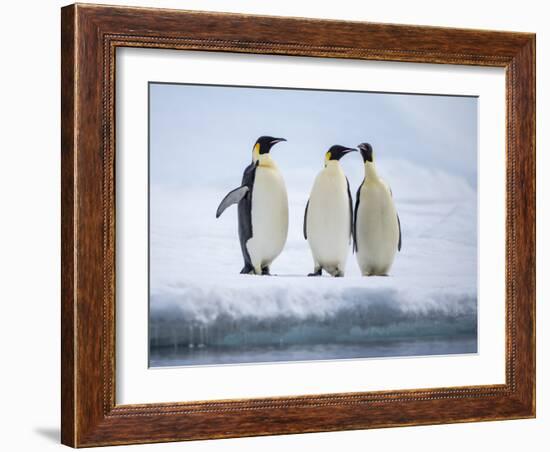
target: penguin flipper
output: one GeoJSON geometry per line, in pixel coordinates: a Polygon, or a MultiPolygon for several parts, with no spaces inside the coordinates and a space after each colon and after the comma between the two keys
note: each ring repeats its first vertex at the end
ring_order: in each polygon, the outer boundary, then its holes
{"type": "MultiPolygon", "coordinates": [[[[396,214],[397,218],[399,234],[398,245],[398,251],[401,251],[402,241],[402,235],[401,230],[400,219],[398,214],[396,214]]],[[[391,187],[388,186],[388,188],[390,192],[391,197],[393,197],[393,193],[392,192],[391,187]]]]}
{"type": "Polygon", "coordinates": [[[350,222],[350,244],[352,241],[353,236],[354,238],[354,218],[353,203],[351,195],[349,180],[348,180],[346,176],[347,188],[348,200],[349,204],[350,222]]]}
{"type": "Polygon", "coordinates": [[[398,251],[401,251],[402,241],[402,237],[400,221],[399,215],[397,213],[397,218],[399,233],[398,247],[398,251]]]}
{"type": "Polygon", "coordinates": [[[231,205],[240,202],[249,191],[249,186],[241,186],[229,192],[224,198],[221,202],[216,212],[216,218],[219,218],[224,211],[231,205]]]}
{"type": "Polygon", "coordinates": [[[303,231],[304,237],[307,241],[307,217],[309,204],[309,200],[308,200],[305,208],[303,226],[303,231]]]}
{"type": "Polygon", "coordinates": [[[357,237],[357,217],[360,200],[360,192],[364,182],[364,180],[363,180],[358,189],[356,195],[356,199],[353,219],[353,252],[357,252],[358,250],[357,237]]]}

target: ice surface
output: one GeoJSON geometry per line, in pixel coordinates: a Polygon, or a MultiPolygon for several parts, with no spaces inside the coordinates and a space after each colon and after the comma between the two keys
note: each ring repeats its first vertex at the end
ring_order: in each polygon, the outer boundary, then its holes
{"type": "MultiPolygon", "coordinates": [[[[237,233],[237,208],[229,208],[219,219],[215,219],[216,208],[225,194],[238,185],[240,175],[222,175],[219,181],[208,188],[200,187],[181,189],[152,186],[150,197],[150,338],[153,365],[250,361],[246,350],[261,354],[262,347],[279,347],[277,360],[312,359],[339,357],[337,344],[363,348],[345,356],[372,356],[367,346],[381,340],[413,343],[421,338],[438,338],[439,347],[413,348],[409,353],[459,353],[476,351],[475,341],[477,328],[477,199],[475,190],[464,180],[439,170],[429,170],[403,160],[384,161],[380,166],[383,176],[392,187],[401,222],[403,241],[402,250],[397,256],[389,277],[362,277],[350,248],[345,278],[320,277],[311,279],[305,276],[312,268],[311,254],[302,234],[303,211],[316,170],[287,170],[283,173],[287,184],[290,205],[288,241],[282,253],[271,267],[272,277],[239,275],[243,263],[237,233]],[[291,348],[301,345],[313,347],[326,346],[333,352],[323,354],[299,353],[295,359],[291,348]],[[168,361],[155,360],[162,346],[187,351],[168,361]],[[188,351],[199,348],[218,350],[197,361],[188,351]],[[457,346],[457,338],[466,338],[467,345],[457,346]],[[235,358],[223,358],[224,353],[235,358]]],[[[362,179],[362,166],[346,167],[353,196],[362,179]]],[[[390,347],[384,356],[400,354],[390,347]]]]}

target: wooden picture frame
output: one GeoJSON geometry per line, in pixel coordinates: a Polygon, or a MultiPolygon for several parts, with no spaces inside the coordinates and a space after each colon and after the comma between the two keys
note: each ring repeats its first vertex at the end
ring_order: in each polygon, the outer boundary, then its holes
{"type": "Polygon", "coordinates": [[[535,34],[229,14],[75,4],[62,8],[62,341],[61,356],[62,412],[62,443],[76,447],[359,429],[383,427],[526,418],[535,417],[535,34]],[[506,383],[501,385],[424,389],[200,402],[180,402],[140,405],[116,405],[115,400],[115,104],[115,50],[120,46],[282,55],[504,67],[506,72],[506,383]]]}

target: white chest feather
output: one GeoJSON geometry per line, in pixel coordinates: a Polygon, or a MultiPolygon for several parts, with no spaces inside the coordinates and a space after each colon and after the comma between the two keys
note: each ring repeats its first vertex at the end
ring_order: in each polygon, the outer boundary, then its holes
{"type": "Polygon", "coordinates": [[[331,162],[320,172],[316,178],[310,195],[306,223],[307,238],[315,261],[324,267],[337,266],[343,270],[349,249],[350,239],[350,214],[349,201],[346,178],[338,162],[331,162]]]}
{"type": "Polygon", "coordinates": [[[286,242],[288,230],[288,203],[286,187],[281,174],[276,166],[273,164],[269,166],[259,166],[256,170],[255,179],[252,194],[252,209],[251,216],[253,237],[246,243],[254,267],[269,265],[281,252],[286,242]]]}
{"type": "Polygon", "coordinates": [[[399,229],[396,209],[390,191],[381,179],[369,181],[367,177],[360,191],[360,202],[358,208],[356,229],[358,250],[357,255],[357,260],[363,274],[387,274],[393,262],[397,249],[399,237],[399,229]]]}

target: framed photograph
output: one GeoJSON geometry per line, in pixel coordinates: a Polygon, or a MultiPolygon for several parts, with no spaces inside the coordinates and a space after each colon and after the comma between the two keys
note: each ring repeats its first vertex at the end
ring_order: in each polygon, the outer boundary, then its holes
{"type": "Polygon", "coordinates": [[[535,38],[534,34],[75,4],[62,8],[62,443],[77,447],[525,418],[535,417],[535,38]]]}

